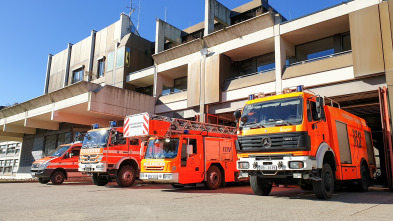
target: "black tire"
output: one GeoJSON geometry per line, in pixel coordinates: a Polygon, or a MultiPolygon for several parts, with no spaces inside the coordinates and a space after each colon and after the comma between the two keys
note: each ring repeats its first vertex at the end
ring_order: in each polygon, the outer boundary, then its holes
{"type": "Polygon", "coordinates": [[[321,180],[319,181],[314,181],[312,182],[313,190],[315,194],[318,199],[330,199],[332,196],[334,191],[335,175],[331,168],[330,164],[325,163],[322,168],[321,173],[321,180]]]}
{"type": "Polygon", "coordinates": [[[39,183],[44,184],[46,184],[51,180],[47,178],[40,178],[38,179],[39,183]]]}
{"type": "Polygon", "coordinates": [[[254,194],[261,196],[265,196],[269,195],[272,189],[272,183],[265,179],[263,179],[255,175],[251,175],[253,176],[250,176],[250,184],[254,194]]]}
{"type": "Polygon", "coordinates": [[[105,186],[109,181],[109,179],[105,176],[101,176],[97,174],[93,174],[92,179],[93,183],[97,186],[105,186]]]}
{"type": "Polygon", "coordinates": [[[222,174],[220,169],[217,166],[211,165],[207,172],[207,180],[205,183],[206,188],[211,190],[215,190],[219,188],[222,184],[222,174]]]}
{"type": "Polygon", "coordinates": [[[51,176],[51,182],[55,185],[60,185],[64,182],[65,178],[65,174],[61,171],[58,171],[54,172],[51,176]]]}
{"type": "Polygon", "coordinates": [[[358,180],[358,184],[357,187],[358,191],[363,192],[367,192],[370,184],[370,178],[368,168],[364,165],[362,165],[360,170],[361,178],[362,179],[358,180]]]}
{"type": "Polygon", "coordinates": [[[133,185],[136,179],[136,172],[135,168],[129,165],[124,165],[126,166],[121,167],[116,178],[116,183],[117,181],[118,186],[123,187],[129,187],[133,185]]]}
{"type": "Polygon", "coordinates": [[[185,185],[181,184],[171,184],[173,188],[180,189],[185,187],[185,185]]]}

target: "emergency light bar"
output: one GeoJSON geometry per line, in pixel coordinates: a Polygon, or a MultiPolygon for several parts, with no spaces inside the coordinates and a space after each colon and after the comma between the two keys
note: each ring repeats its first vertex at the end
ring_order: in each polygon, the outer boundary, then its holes
{"type": "Polygon", "coordinates": [[[111,121],[110,120],[109,125],[112,129],[112,127],[117,127],[117,122],[115,121],[111,121]]]}
{"type": "Polygon", "coordinates": [[[92,125],[92,129],[98,129],[99,128],[99,124],[97,123],[92,125]]]}

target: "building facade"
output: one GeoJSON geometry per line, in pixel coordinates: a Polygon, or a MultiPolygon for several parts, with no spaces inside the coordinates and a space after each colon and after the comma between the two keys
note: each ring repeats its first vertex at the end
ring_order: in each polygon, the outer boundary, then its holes
{"type": "Polygon", "coordinates": [[[98,32],[92,31],[89,37],[73,45],[69,44],[65,50],[55,55],[49,55],[44,95],[0,111],[0,138],[8,140],[23,139],[22,153],[32,157],[26,161],[25,169],[34,157],[31,150],[42,149],[48,142],[47,136],[63,127],[65,133],[88,129],[92,123],[106,124],[110,120],[121,120],[127,115],[146,111],[167,116],[192,119],[213,123],[234,124],[233,112],[242,106],[250,94],[262,92],[266,94],[279,94],[284,89],[302,85],[326,98],[325,101],[366,119],[373,132],[374,145],[380,151],[383,179],[387,182],[392,182],[391,160],[387,153],[390,135],[390,94],[392,90],[393,50],[393,5],[392,1],[370,0],[358,0],[348,1],[294,20],[287,20],[275,10],[264,0],[255,0],[234,9],[229,9],[216,0],[205,0],[205,18],[203,22],[182,30],[161,20],[157,20],[155,42],[149,42],[133,32],[133,26],[128,17],[122,13],[119,21],[98,32]]]}
{"type": "Polygon", "coordinates": [[[19,165],[20,158],[21,144],[23,143],[19,142],[12,141],[10,142],[0,142],[0,176],[7,176],[15,174],[17,172],[19,165]]]}

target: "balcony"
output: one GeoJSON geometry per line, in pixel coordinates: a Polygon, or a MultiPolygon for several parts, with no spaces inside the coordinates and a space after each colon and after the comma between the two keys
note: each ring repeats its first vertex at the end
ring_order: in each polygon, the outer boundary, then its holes
{"type": "Polygon", "coordinates": [[[223,87],[223,91],[229,91],[247,87],[261,84],[269,82],[275,81],[275,69],[273,68],[274,69],[270,69],[259,72],[257,72],[250,74],[240,76],[232,78],[225,80],[223,87]]]}
{"type": "Polygon", "coordinates": [[[324,56],[308,60],[297,62],[286,66],[283,76],[283,80],[312,74],[317,73],[333,70],[346,67],[353,66],[352,51],[351,50],[329,55],[324,56]]]}

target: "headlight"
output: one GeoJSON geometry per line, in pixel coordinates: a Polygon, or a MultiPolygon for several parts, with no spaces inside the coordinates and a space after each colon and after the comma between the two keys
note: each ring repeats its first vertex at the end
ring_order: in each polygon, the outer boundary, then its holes
{"type": "Polygon", "coordinates": [[[304,166],[303,162],[299,161],[293,161],[289,162],[289,168],[294,169],[302,169],[304,166]]]}
{"type": "Polygon", "coordinates": [[[239,162],[238,164],[238,168],[241,169],[249,169],[249,163],[247,162],[239,162]]]}
{"type": "Polygon", "coordinates": [[[47,169],[45,168],[49,165],[50,161],[45,161],[47,162],[42,163],[39,167],[38,169],[42,170],[47,169]]]}
{"type": "Polygon", "coordinates": [[[172,174],[164,174],[163,177],[163,179],[172,179],[172,174]]]}

